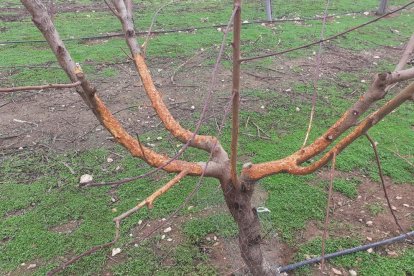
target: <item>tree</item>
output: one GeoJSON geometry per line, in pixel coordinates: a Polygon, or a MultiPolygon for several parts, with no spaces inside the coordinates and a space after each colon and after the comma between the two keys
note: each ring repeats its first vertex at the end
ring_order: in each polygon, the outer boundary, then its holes
{"type": "Polygon", "coordinates": [[[377,15],[384,15],[386,13],[388,6],[388,0],[380,0],[379,5],[377,12],[377,15]]]}
{"type": "MultiPolygon", "coordinates": [[[[267,264],[262,255],[260,244],[262,239],[260,224],[256,210],[252,206],[251,201],[255,186],[259,180],[268,176],[281,173],[300,175],[311,174],[336,158],[343,150],[403,103],[414,99],[414,82],[407,86],[381,107],[364,118],[362,117],[372,105],[382,99],[394,84],[414,77],[414,68],[403,70],[405,64],[414,48],[414,35],[410,40],[402,57],[394,72],[376,74],[368,91],[361,97],[328,130],[309,145],[305,145],[297,151],[281,159],[256,164],[245,163],[240,173],[237,171],[238,139],[239,132],[240,72],[242,62],[273,55],[266,55],[253,58],[243,59],[240,53],[241,13],[242,5],[241,0],[234,0],[234,7],[228,27],[233,23],[233,73],[232,102],[232,126],[231,153],[226,152],[216,137],[198,134],[202,119],[194,131],[183,128],[171,114],[162,99],[161,94],[155,86],[146,64],[143,48],[138,45],[132,17],[133,4],[131,0],[113,0],[111,10],[119,19],[136,69],[154,109],[167,130],[177,139],[185,144],[176,156],[170,158],[158,153],[142,144],[139,139],[132,136],[121,125],[98,96],[98,91],[87,78],[82,69],[71,57],[53,24],[47,9],[40,0],[21,0],[31,15],[34,23],[42,33],[61,66],[71,80],[72,84],[48,85],[52,88],[67,87],[75,87],[79,94],[103,126],[112,134],[114,138],[134,156],[140,158],[156,169],[176,174],[173,179],[135,207],[114,219],[116,226],[116,233],[114,241],[94,248],[70,261],[75,261],[83,255],[114,244],[119,236],[121,220],[145,206],[151,207],[155,200],[183,178],[187,176],[200,176],[216,178],[220,183],[227,206],[238,226],[240,251],[243,259],[253,275],[272,275],[278,272],[276,268],[267,264]],[[190,146],[207,152],[211,155],[208,161],[199,163],[183,161],[177,159],[190,146]],[[303,165],[312,158],[317,160],[309,165],[303,165]],[[350,131],[345,137],[341,137],[346,131],[350,131]]],[[[66,267],[67,263],[53,272],[66,267]]],[[[7,91],[16,91],[18,88],[12,88],[7,91]]]]}

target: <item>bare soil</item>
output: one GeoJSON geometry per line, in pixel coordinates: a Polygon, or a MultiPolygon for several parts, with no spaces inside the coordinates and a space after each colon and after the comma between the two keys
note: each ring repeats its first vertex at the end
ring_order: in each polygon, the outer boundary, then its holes
{"type": "MultiPolygon", "coordinates": [[[[97,121],[73,89],[64,89],[14,93],[0,95],[0,111],[2,115],[0,123],[0,152],[17,150],[23,148],[43,146],[61,152],[100,147],[113,147],[114,143],[109,133],[97,121]]],[[[177,63],[172,68],[170,60],[156,60],[150,64],[156,86],[162,92],[164,100],[177,120],[183,122],[196,122],[204,104],[203,100],[209,88],[211,69],[200,64],[209,56],[201,55],[197,58],[193,59],[176,71],[177,63]],[[174,74],[174,84],[170,79],[174,74]]],[[[119,77],[110,79],[98,79],[93,81],[99,95],[128,131],[140,134],[156,129],[161,131],[162,127],[148,100],[132,64],[120,64],[112,65],[120,72],[119,77]]],[[[288,95],[294,102],[311,103],[311,94],[294,91],[292,85],[299,82],[308,83],[312,80],[314,57],[312,56],[304,59],[290,60],[279,59],[275,67],[246,69],[241,77],[243,90],[261,89],[269,92],[270,97],[276,98],[281,94],[288,95]]],[[[350,72],[373,66],[373,55],[385,56],[385,49],[372,53],[368,52],[356,53],[337,49],[332,46],[324,55],[324,65],[322,69],[322,79],[333,80],[338,72],[350,72]]],[[[229,69],[221,68],[215,88],[215,96],[210,105],[207,121],[220,122],[224,107],[228,104],[231,87],[231,73],[229,69]]],[[[267,112],[260,107],[269,100],[253,99],[242,95],[241,109],[259,112],[267,112]]],[[[330,103],[329,99],[320,97],[320,101],[330,103]]],[[[369,79],[372,74],[364,78],[369,79]]],[[[348,95],[349,98],[357,95],[348,95]]]]}
{"type": "Polygon", "coordinates": [[[76,230],[80,225],[81,223],[82,222],[77,220],[73,220],[66,223],[55,226],[49,229],[51,231],[56,232],[60,234],[69,234],[76,230]]]}
{"type": "MultiPolygon", "coordinates": [[[[356,178],[362,181],[358,189],[358,198],[354,199],[350,199],[339,193],[335,192],[333,193],[330,224],[328,234],[330,238],[340,238],[348,237],[361,239],[367,244],[397,236],[402,234],[394,220],[386,201],[382,187],[379,183],[371,181],[370,179],[356,172],[350,173],[336,172],[336,177],[347,178],[356,178]],[[371,211],[370,206],[381,206],[382,210],[377,213],[371,211]]],[[[414,223],[414,207],[412,203],[414,196],[414,186],[409,184],[394,184],[391,179],[386,178],[386,187],[390,201],[399,223],[405,232],[410,232],[414,223]]],[[[324,226],[322,222],[309,221],[305,229],[298,234],[296,239],[300,243],[308,241],[316,237],[322,237],[324,230],[324,226]]],[[[413,244],[402,242],[376,248],[374,252],[390,257],[397,257],[403,249],[408,247],[414,248],[413,244]]],[[[330,171],[322,171],[317,174],[322,179],[329,180],[330,176],[330,171]]],[[[313,275],[320,275],[320,265],[313,265],[313,275]]],[[[328,264],[327,269],[329,275],[335,275],[332,269],[334,267],[328,264]]],[[[349,275],[349,272],[342,270],[343,275],[349,275]]]]}

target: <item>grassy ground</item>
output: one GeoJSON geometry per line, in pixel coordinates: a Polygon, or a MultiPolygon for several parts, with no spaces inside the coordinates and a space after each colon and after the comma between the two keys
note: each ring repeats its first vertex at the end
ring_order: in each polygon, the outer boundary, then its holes
{"type": "MultiPolygon", "coordinates": [[[[131,157],[120,147],[107,149],[94,148],[87,151],[58,153],[45,149],[28,149],[3,152],[0,158],[0,273],[42,275],[65,259],[77,255],[95,245],[110,241],[113,237],[113,217],[129,209],[172,177],[162,173],[112,189],[108,187],[85,189],[78,188],[79,176],[86,173],[92,174],[97,181],[107,181],[132,176],[149,171],[145,163],[131,157]],[[36,264],[36,268],[28,269],[29,264],[36,264]]],[[[63,275],[89,275],[109,273],[116,275],[210,275],[222,273],[212,255],[217,239],[221,244],[237,236],[235,224],[223,208],[223,198],[216,180],[205,179],[196,195],[170,224],[172,233],[158,233],[140,243],[136,242],[149,223],[153,226],[179,207],[194,187],[196,179],[186,178],[158,201],[153,210],[142,210],[123,222],[121,240],[115,245],[123,250],[116,258],[108,258],[109,252],[102,251],[83,259],[66,270],[63,275]]],[[[255,122],[265,129],[271,141],[245,135],[240,135],[240,154],[243,161],[261,162],[286,156],[301,147],[310,109],[309,97],[312,92],[311,83],[290,80],[278,85],[294,90],[295,97],[259,87],[243,91],[243,96],[263,110],[251,104],[241,113],[241,122],[255,122]]],[[[264,205],[272,212],[261,216],[265,230],[280,237],[280,241],[293,249],[291,262],[320,253],[320,235],[316,234],[309,240],[300,239],[299,235],[311,221],[323,222],[326,199],[326,179],[318,175],[300,177],[278,174],[260,182],[267,195],[264,205]]],[[[211,53],[211,58],[203,62],[208,66],[214,62],[215,45],[220,43],[222,33],[216,28],[201,28],[225,23],[231,11],[229,1],[197,1],[197,6],[186,1],[166,7],[158,18],[155,29],[200,28],[194,32],[180,32],[156,36],[151,40],[147,54],[148,60],[169,60],[175,68],[202,48],[211,53]]],[[[67,82],[45,43],[5,44],[1,42],[42,39],[27,16],[20,21],[0,21],[0,50],[2,86],[67,82]],[[27,65],[39,67],[26,69],[27,65]]],[[[405,104],[370,132],[379,145],[384,172],[395,186],[414,185],[413,152],[413,104],[405,104]]],[[[360,79],[367,79],[375,71],[392,69],[393,63],[385,58],[374,68],[361,66],[354,71],[337,74],[335,82],[322,78],[318,93],[327,101],[318,103],[312,138],[322,133],[368,85],[360,79]],[[350,83],[345,89],[342,83],[350,83]]],[[[258,24],[246,24],[243,28],[243,57],[298,46],[319,38],[321,21],[306,21],[302,23],[288,22],[265,27],[258,24]]],[[[386,46],[399,46],[411,35],[412,12],[403,12],[398,16],[376,23],[333,42],[328,46],[351,52],[375,51],[386,46]]],[[[372,150],[366,140],[359,139],[337,159],[337,169],[342,173],[336,178],[334,187],[338,194],[352,202],[356,201],[364,177],[375,185],[379,183],[372,150]],[[356,173],[359,177],[349,178],[350,173],[356,173]]],[[[354,269],[361,275],[410,275],[414,273],[414,250],[411,245],[397,248],[398,255],[390,257],[382,252],[362,253],[336,259],[330,264],[343,270],[354,269]]],[[[114,38],[97,42],[70,40],[66,45],[75,60],[84,64],[85,71],[96,79],[110,79],[124,73],[111,67],[102,70],[101,64],[125,61],[125,55],[120,48],[127,49],[122,39],[114,38]]],[[[75,1],[76,5],[93,5],[88,8],[77,8],[57,15],[55,21],[62,38],[77,38],[120,31],[119,23],[110,13],[93,8],[94,1],[75,1]]],[[[340,15],[327,23],[327,36],[372,19],[372,15],[347,13],[375,10],[378,0],[363,1],[341,0],[334,3],[328,12],[340,15]]],[[[274,1],[277,16],[308,18],[322,14],[324,1],[291,1],[287,3],[274,1]]],[[[282,63],[300,61],[311,55],[316,48],[290,54],[280,59],[269,59],[245,65],[243,69],[278,68],[282,63]]],[[[362,244],[365,238],[358,231],[328,240],[327,252],[362,244]]],[[[146,31],[153,13],[163,1],[143,1],[135,18],[136,26],[146,31]]],[[[256,3],[246,3],[242,16],[250,22],[264,17],[263,8],[256,3]]],[[[386,212],[383,206],[373,203],[366,207],[374,218],[386,212]]],[[[204,160],[206,155],[190,149],[184,157],[188,160],[204,160]]],[[[156,142],[156,148],[173,154],[169,143],[164,139],[156,142]]],[[[225,148],[229,149],[230,129],[226,125],[221,139],[225,148]]],[[[215,124],[210,123],[202,129],[202,133],[215,133],[215,124]]],[[[301,65],[293,65],[285,74],[301,73],[301,65]]],[[[256,127],[251,124],[243,127],[243,132],[256,134],[256,127]]],[[[0,7],[13,7],[19,1],[9,0],[0,7]]],[[[7,10],[0,15],[16,15],[21,11],[7,10]]],[[[238,254],[237,247],[233,246],[228,254],[238,254]]],[[[161,132],[153,131],[146,136],[157,137],[161,132]]],[[[412,227],[414,220],[412,214],[406,218],[412,227]]],[[[297,274],[311,274],[310,270],[304,269],[297,274]]],[[[401,5],[405,1],[392,1],[392,5],[401,5]]],[[[359,222],[349,221],[350,228],[359,222]]],[[[330,226],[340,223],[334,219],[330,226]]]]}

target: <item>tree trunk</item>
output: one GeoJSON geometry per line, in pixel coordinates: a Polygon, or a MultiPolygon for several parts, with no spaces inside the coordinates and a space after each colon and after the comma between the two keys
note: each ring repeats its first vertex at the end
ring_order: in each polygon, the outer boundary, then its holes
{"type": "Polygon", "coordinates": [[[226,203],[239,228],[239,244],[241,255],[245,263],[253,275],[278,275],[276,270],[272,270],[263,257],[260,245],[262,240],[260,222],[255,208],[252,207],[251,202],[254,189],[254,185],[243,182],[239,185],[240,189],[235,188],[229,177],[227,180],[222,180],[221,185],[224,195],[226,203]]]}
{"type": "Polygon", "coordinates": [[[265,4],[266,14],[267,21],[271,22],[273,20],[272,13],[272,1],[270,0],[265,0],[265,4]]]}
{"type": "Polygon", "coordinates": [[[379,7],[376,13],[378,15],[384,15],[387,11],[388,4],[388,0],[380,0],[379,7]]]}

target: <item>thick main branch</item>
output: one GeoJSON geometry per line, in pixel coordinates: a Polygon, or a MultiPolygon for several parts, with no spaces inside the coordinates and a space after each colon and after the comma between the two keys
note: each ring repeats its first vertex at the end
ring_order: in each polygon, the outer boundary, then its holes
{"type": "Polygon", "coordinates": [[[137,42],[136,34],[133,23],[132,14],[132,8],[128,9],[127,6],[123,0],[112,0],[113,3],[117,11],[117,15],[122,25],[123,30],[125,34],[126,43],[130,49],[136,69],[138,72],[147,95],[151,102],[152,106],[167,130],[175,137],[184,143],[190,142],[190,146],[202,149],[210,152],[214,149],[223,156],[226,155],[216,138],[211,136],[197,135],[190,131],[182,127],[178,121],[176,121],[163,101],[161,94],[155,86],[141,50],[137,42]]]}
{"type": "Polygon", "coordinates": [[[242,172],[242,178],[250,180],[257,180],[270,175],[283,172],[294,174],[308,174],[313,172],[323,166],[331,159],[334,152],[338,154],[365,132],[393,110],[406,101],[413,99],[414,93],[414,83],[408,86],[396,96],[375,112],[370,115],[358,125],[357,123],[358,118],[375,102],[383,98],[386,92],[385,88],[389,85],[396,82],[414,77],[414,69],[409,69],[404,71],[382,74],[378,74],[370,88],[351,108],[347,110],[341,118],[321,136],[308,146],[283,159],[257,164],[246,164],[242,172]],[[354,125],[358,126],[317,161],[306,167],[300,167],[301,164],[326,150],[337,138],[354,125]]]}
{"type": "Polygon", "coordinates": [[[71,57],[53,24],[45,7],[40,0],[21,0],[23,4],[30,13],[35,24],[42,33],[59,62],[59,63],[73,83],[81,81],[81,88],[78,88],[77,91],[104,127],[115,137],[118,142],[131,152],[133,156],[141,158],[150,165],[156,167],[160,167],[169,162],[163,169],[169,172],[180,172],[184,170],[188,171],[188,175],[201,175],[203,171],[203,167],[199,164],[177,160],[170,161],[168,157],[157,153],[152,150],[141,145],[137,140],[127,133],[127,132],[96,94],[96,88],[91,85],[86,79],[79,66],[77,66],[71,57]]]}

